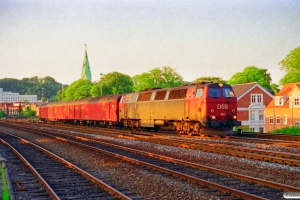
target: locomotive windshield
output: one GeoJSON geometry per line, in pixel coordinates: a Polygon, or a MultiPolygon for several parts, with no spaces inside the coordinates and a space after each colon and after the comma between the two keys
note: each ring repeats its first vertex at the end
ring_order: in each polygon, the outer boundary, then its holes
{"type": "Polygon", "coordinates": [[[211,87],[210,89],[209,87],[208,95],[209,97],[213,97],[217,98],[222,96],[222,93],[224,97],[234,97],[234,94],[231,88],[225,88],[227,87],[221,88],[215,88],[211,87]]]}
{"type": "Polygon", "coordinates": [[[222,92],[224,97],[234,97],[234,91],[233,93],[232,88],[222,88],[222,92]]]}
{"type": "Polygon", "coordinates": [[[209,92],[208,93],[209,97],[221,97],[221,92],[220,88],[211,88],[213,87],[209,88],[209,92]]]}

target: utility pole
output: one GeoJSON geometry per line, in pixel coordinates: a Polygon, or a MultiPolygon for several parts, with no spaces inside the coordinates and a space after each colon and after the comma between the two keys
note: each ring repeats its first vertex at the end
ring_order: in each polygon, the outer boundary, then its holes
{"type": "Polygon", "coordinates": [[[42,89],[42,96],[41,100],[43,103],[44,92],[44,88],[40,88],[42,89]]]}
{"type": "Polygon", "coordinates": [[[105,74],[101,73],[100,74],[100,86],[101,90],[100,93],[102,97],[102,76],[105,74]]]}

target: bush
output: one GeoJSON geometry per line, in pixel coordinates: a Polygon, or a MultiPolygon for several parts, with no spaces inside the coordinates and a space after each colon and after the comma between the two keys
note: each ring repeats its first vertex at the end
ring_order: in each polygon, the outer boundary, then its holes
{"type": "Polygon", "coordinates": [[[26,109],[22,111],[20,115],[23,116],[35,116],[36,115],[36,111],[31,110],[30,107],[26,107],[26,109]]]}
{"type": "Polygon", "coordinates": [[[285,128],[279,129],[277,129],[271,132],[271,133],[286,134],[290,134],[295,135],[299,134],[300,136],[300,129],[299,127],[295,127],[294,126],[285,128]]]}
{"type": "Polygon", "coordinates": [[[8,115],[2,110],[0,110],[0,118],[5,117],[8,115]]]}

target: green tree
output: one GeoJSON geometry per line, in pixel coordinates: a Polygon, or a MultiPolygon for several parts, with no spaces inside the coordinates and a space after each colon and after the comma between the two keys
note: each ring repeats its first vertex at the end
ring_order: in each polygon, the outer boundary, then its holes
{"type": "Polygon", "coordinates": [[[149,73],[143,73],[139,75],[135,75],[132,79],[133,79],[134,87],[134,91],[138,92],[143,90],[147,88],[153,88],[154,86],[153,81],[152,81],[149,73]]]}
{"type": "Polygon", "coordinates": [[[31,78],[23,78],[22,80],[12,79],[10,78],[0,79],[0,88],[2,88],[6,91],[10,91],[18,93],[22,95],[24,94],[29,95],[37,95],[40,100],[42,96],[42,92],[44,92],[44,98],[53,101],[57,101],[56,97],[57,91],[61,88],[61,84],[57,82],[51,77],[47,76],[43,78],[39,78],[35,76],[31,78]],[[44,90],[41,89],[43,88],[44,90]]]}
{"type": "Polygon", "coordinates": [[[2,110],[0,110],[0,118],[7,116],[7,114],[2,110]]]}
{"type": "Polygon", "coordinates": [[[220,77],[200,77],[191,82],[193,83],[197,84],[196,83],[206,82],[221,83],[225,83],[227,82],[220,77]]]}
{"type": "Polygon", "coordinates": [[[280,68],[281,70],[285,70],[286,72],[290,72],[296,70],[296,71],[300,71],[300,46],[290,52],[284,59],[279,62],[280,68]]]}
{"type": "Polygon", "coordinates": [[[94,84],[87,80],[80,79],[74,82],[69,86],[65,89],[62,95],[62,100],[70,100],[86,98],[91,97],[90,90],[93,85],[94,84]]]}
{"type": "Polygon", "coordinates": [[[243,72],[239,72],[233,75],[226,83],[232,85],[239,84],[247,83],[256,82],[258,83],[265,88],[270,89],[271,89],[271,81],[272,81],[270,73],[267,72],[267,69],[261,69],[254,66],[249,66],[244,69],[243,72]]]}
{"type": "Polygon", "coordinates": [[[36,111],[31,110],[30,107],[26,107],[23,111],[21,111],[20,115],[23,116],[36,116],[36,111]]]}
{"type": "Polygon", "coordinates": [[[183,84],[183,80],[182,76],[177,73],[173,68],[166,66],[165,66],[160,69],[161,68],[155,68],[151,70],[147,73],[143,73],[139,75],[135,75],[133,78],[134,86],[134,90],[136,91],[140,91],[149,88],[166,88],[175,87],[179,86],[183,84]]]}
{"type": "Polygon", "coordinates": [[[300,46],[290,52],[284,59],[279,62],[280,68],[282,70],[283,70],[288,73],[282,78],[279,80],[280,85],[284,85],[288,83],[293,83],[300,82],[300,46]]]}
{"type": "Polygon", "coordinates": [[[290,83],[295,83],[300,82],[300,69],[299,71],[293,70],[295,71],[288,72],[285,76],[280,79],[279,83],[280,85],[284,85],[290,83]]]}
{"type": "Polygon", "coordinates": [[[279,87],[279,85],[272,83],[271,85],[271,89],[274,93],[275,96],[280,90],[279,87]]]}
{"type": "Polygon", "coordinates": [[[114,94],[122,94],[130,92],[134,91],[133,90],[133,82],[130,76],[128,75],[117,72],[113,72],[106,74],[95,84],[93,86],[90,91],[92,97],[100,96],[101,94],[101,86],[102,88],[102,96],[114,94]]]}

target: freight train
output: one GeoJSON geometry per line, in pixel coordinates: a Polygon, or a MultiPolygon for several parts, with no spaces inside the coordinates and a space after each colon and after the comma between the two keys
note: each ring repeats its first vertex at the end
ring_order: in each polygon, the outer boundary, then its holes
{"type": "Polygon", "coordinates": [[[158,88],[148,89],[143,91],[124,94],[120,94],[77,100],[49,103],[40,107],[40,119],[45,122],[52,122],[57,121],[66,123],[103,126],[108,127],[133,129],[138,130],[167,130],[189,135],[195,134],[218,135],[225,136],[233,133],[233,126],[240,126],[241,122],[237,120],[237,99],[230,85],[221,83],[202,83],[198,84],[187,85],[174,88],[168,88],[162,89],[158,88]]]}

